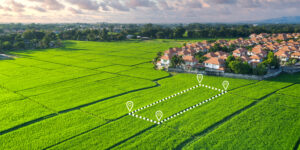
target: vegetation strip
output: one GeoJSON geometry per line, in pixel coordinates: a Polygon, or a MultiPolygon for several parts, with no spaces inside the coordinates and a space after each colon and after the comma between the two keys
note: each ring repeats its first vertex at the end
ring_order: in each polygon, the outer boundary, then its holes
{"type": "Polygon", "coordinates": [[[214,87],[205,85],[204,84],[200,84],[179,92],[170,96],[157,101],[150,104],[146,106],[140,108],[128,114],[130,115],[137,118],[157,124],[162,124],[162,123],[167,121],[190,110],[195,108],[201,105],[218,97],[223,95],[224,94],[228,92],[214,87]],[[155,121],[151,119],[135,114],[136,112],[140,111],[149,107],[151,107],[157,104],[172,98],[181,94],[182,94],[199,87],[204,87],[209,89],[216,90],[221,92],[222,90],[222,93],[220,93],[212,97],[197,104],[192,106],[172,115],[169,117],[161,121],[155,121]]]}

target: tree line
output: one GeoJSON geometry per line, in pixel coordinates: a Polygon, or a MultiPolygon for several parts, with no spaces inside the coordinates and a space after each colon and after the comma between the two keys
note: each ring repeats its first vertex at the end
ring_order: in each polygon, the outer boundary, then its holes
{"type": "Polygon", "coordinates": [[[60,39],[65,40],[72,40],[89,41],[112,41],[125,40],[127,35],[124,31],[120,33],[116,33],[112,31],[110,31],[105,28],[101,29],[87,29],[81,30],[83,29],[77,29],[67,30],[59,33],[58,35],[60,39]]]}
{"type": "MultiPolygon", "coordinates": [[[[260,33],[291,33],[300,32],[300,24],[264,24],[260,25],[244,24],[200,24],[196,23],[192,24],[122,24],[111,24],[103,23],[101,24],[47,24],[31,24],[27,25],[21,24],[0,24],[0,49],[3,50],[26,49],[45,48],[62,46],[60,40],[70,40],[93,41],[111,41],[126,40],[126,35],[133,35],[133,37],[139,37],[137,36],[148,37],[154,39],[170,39],[193,38],[228,38],[247,37],[253,33],[259,34],[260,33]]],[[[231,51],[229,48],[224,51],[231,51]]],[[[217,49],[221,47],[216,47],[217,49]]]]}
{"type": "Polygon", "coordinates": [[[168,26],[151,24],[147,24],[140,27],[136,27],[132,29],[125,30],[128,34],[139,35],[148,37],[152,38],[165,39],[191,38],[228,38],[247,37],[253,33],[259,34],[260,33],[293,33],[300,32],[300,25],[294,24],[296,25],[290,24],[273,24],[257,25],[247,24],[241,25],[235,24],[237,25],[231,24],[196,24],[180,25],[168,26]]]}
{"type": "Polygon", "coordinates": [[[26,31],[22,33],[18,33],[6,34],[0,36],[0,50],[10,50],[29,49],[35,49],[46,48],[57,47],[61,46],[61,42],[60,40],[55,33],[46,31],[26,30],[26,31]]]}

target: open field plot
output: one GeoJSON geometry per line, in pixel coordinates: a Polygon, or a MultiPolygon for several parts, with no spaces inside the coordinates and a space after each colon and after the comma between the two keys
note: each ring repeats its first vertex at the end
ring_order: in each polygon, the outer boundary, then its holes
{"type": "Polygon", "coordinates": [[[81,135],[68,141],[54,147],[51,149],[61,149],[63,150],[67,148],[70,149],[103,149],[107,149],[114,146],[116,144],[125,140],[133,135],[137,134],[141,134],[144,130],[154,127],[152,123],[148,123],[143,121],[144,120],[137,120],[130,116],[128,116],[100,127],[92,131],[87,134],[81,135]]]}
{"type": "Polygon", "coordinates": [[[292,85],[292,83],[281,82],[271,81],[263,81],[256,83],[242,88],[236,89],[238,90],[233,90],[232,93],[240,96],[244,96],[255,99],[259,99],[262,98],[268,94],[269,94],[278,90],[284,87],[286,87],[290,85],[292,85]]]}
{"type": "Polygon", "coordinates": [[[13,127],[32,120],[37,119],[41,117],[46,116],[54,112],[43,107],[36,103],[29,100],[29,99],[25,99],[20,101],[16,101],[9,103],[5,104],[1,104],[0,109],[1,114],[0,115],[0,121],[1,119],[0,127],[0,131],[2,131],[13,127]]]}
{"type": "MultiPolygon", "coordinates": [[[[239,144],[246,149],[245,145],[256,143],[254,149],[277,149],[269,143],[279,144],[278,149],[298,149],[299,133],[299,105],[297,92],[299,88],[300,74],[291,75],[287,74],[265,81],[247,80],[208,76],[204,76],[201,83],[219,89],[223,89],[222,82],[226,79],[230,84],[226,93],[185,112],[159,125],[128,115],[129,112],[126,107],[126,101],[134,101],[133,110],[141,108],[199,84],[194,74],[177,74],[154,70],[151,62],[157,52],[181,45],[186,40],[158,40],[142,41],[132,40],[134,41],[110,42],[93,42],[65,41],[65,47],[52,49],[16,51],[10,54],[18,56],[15,60],[0,60],[0,149],[194,149],[229,149],[239,144]],[[273,124],[269,123],[274,120],[273,124]]],[[[162,110],[166,118],[222,92],[203,87],[198,87],[135,113],[155,119],[155,110],[162,110]]]]}
{"type": "Polygon", "coordinates": [[[188,143],[198,136],[202,136],[219,125],[226,121],[228,116],[232,117],[238,114],[242,110],[252,104],[254,101],[250,99],[242,98],[230,94],[226,94],[210,102],[204,104],[183,114],[176,117],[176,119],[172,119],[152,129],[147,131],[144,135],[139,135],[119,145],[116,149],[153,149],[159,147],[162,149],[171,149],[180,148],[184,145],[188,143]]]}
{"type": "Polygon", "coordinates": [[[84,86],[97,81],[97,82],[101,82],[101,81],[116,77],[118,75],[113,74],[100,72],[100,73],[84,76],[83,77],[73,78],[69,80],[65,80],[60,82],[52,83],[54,84],[49,84],[38,86],[31,88],[23,90],[18,91],[19,94],[27,96],[34,96],[51,92],[56,91],[56,92],[63,91],[70,89],[73,87],[77,87],[84,86]]]}
{"type": "Polygon", "coordinates": [[[105,123],[105,121],[98,118],[93,117],[89,115],[79,111],[75,111],[69,113],[54,117],[47,120],[40,121],[33,125],[26,127],[20,129],[10,133],[0,136],[1,141],[0,146],[3,149],[42,149],[52,145],[56,144],[61,141],[71,137],[76,134],[78,134],[87,130],[101,125],[105,123]]]}
{"type": "Polygon", "coordinates": [[[285,149],[292,149],[294,144],[296,143],[300,133],[299,110],[300,101],[288,96],[281,96],[275,94],[268,98],[263,102],[252,108],[247,111],[243,112],[241,115],[225,124],[211,133],[199,140],[186,147],[186,149],[200,149],[204,148],[215,149],[276,149],[280,150],[285,149]]]}
{"type": "Polygon", "coordinates": [[[176,116],[181,115],[187,111],[189,111],[199,106],[199,107],[203,104],[216,98],[223,95],[225,91],[222,90],[222,94],[220,89],[219,89],[202,84],[198,84],[200,85],[197,85],[177,93],[168,97],[155,102],[143,107],[139,108],[131,113],[132,116],[141,119],[159,124],[169,120],[176,116]],[[155,119],[156,111],[162,111],[163,115],[160,119],[156,118],[155,119]]]}
{"type": "Polygon", "coordinates": [[[88,84],[71,87],[63,89],[59,89],[43,94],[30,97],[34,100],[58,111],[61,111],[65,109],[68,109],[82,105],[94,102],[95,101],[100,101],[105,98],[135,90],[143,88],[155,86],[155,83],[147,80],[141,79],[132,78],[128,77],[116,76],[116,77],[104,80],[92,82],[88,84]]]}
{"type": "Polygon", "coordinates": [[[296,98],[294,99],[299,98],[300,100],[299,90],[300,92],[300,84],[296,84],[292,86],[284,89],[277,92],[278,93],[286,95],[294,96],[296,98]]]}
{"type": "Polygon", "coordinates": [[[12,101],[23,99],[24,97],[18,94],[8,90],[1,87],[0,88],[0,96],[1,94],[0,100],[0,104],[3,104],[8,103],[12,101]]]}
{"type": "Polygon", "coordinates": [[[124,75],[132,76],[134,77],[143,78],[151,80],[159,79],[160,78],[167,77],[169,74],[164,71],[157,71],[153,72],[153,69],[143,68],[135,68],[137,69],[133,69],[125,71],[120,72],[119,74],[124,75]]]}
{"type": "MultiPolygon", "coordinates": [[[[187,89],[198,84],[196,77],[196,75],[192,74],[178,74],[169,78],[162,79],[158,81],[159,86],[158,86],[140,91],[126,94],[119,97],[113,98],[108,101],[104,101],[82,109],[94,114],[100,117],[112,119],[118,118],[120,116],[128,114],[128,111],[125,105],[127,101],[134,101],[134,106],[133,110],[143,107],[147,105],[175,94],[179,92],[187,89]]],[[[232,84],[239,84],[240,86],[244,86],[248,84],[243,82],[239,79],[231,79],[232,84]]],[[[204,76],[202,83],[212,83],[209,85],[217,86],[221,83],[217,82],[215,83],[207,81],[207,79],[212,79],[204,76]]],[[[200,101],[196,96],[194,101],[200,101]]],[[[213,90],[209,92],[219,93],[213,90]]],[[[217,80],[223,81],[221,78],[217,80]]],[[[208,90],[204,88],[205,91],[208,90]]],[[[228,78],[223,78],[226,79],[228,78]]],[[[204,93],[199,93],[202,94],[204,93]]]]}

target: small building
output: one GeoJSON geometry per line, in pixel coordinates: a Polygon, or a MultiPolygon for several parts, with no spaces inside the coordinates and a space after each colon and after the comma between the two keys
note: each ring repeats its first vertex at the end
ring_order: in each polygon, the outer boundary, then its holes
{"type": "Polygon", "coordinates": [[[240,57],[248,55],[247,54],[247,49],[243,48],[239,48],[233,51],[233,56],[240,57]]]}
{"type": "Polygon", "coordinates": [[[170,66],[170,57],[167,55],[165,55],[161,57],[161,59],[160,63],[161,67],[165,67],[166,68],[170,66]]]}
{"type": "Polygon", "coordinates": [[[223,70],[221,69],[225,67],[225,61],[222,59],[215,57],[213,57],[209,59],[205,61],[204,60],[204,64],[206,68],[214,69],[219,70],[223,70]]]}
{"type": "Polygon", "coordinates": [[[296,52],[291,54],[291,58],[300,59],[300,52],[296,52]]]}
{"type": "Polygon", "coordinates": [[[190,65],[188,66],[194,67],[198,62],[198,60],[193,56],[191,56],[187,55],[189,56],[184,56],[183,59],[185,63],[185,65],[190,65]]]}
{"type": "Polygon", "coordinates": [[[273,55],[277,56],[282,62],[287,62],[288,61],[290,56],[287,51],[280,50],[273,55]]]}

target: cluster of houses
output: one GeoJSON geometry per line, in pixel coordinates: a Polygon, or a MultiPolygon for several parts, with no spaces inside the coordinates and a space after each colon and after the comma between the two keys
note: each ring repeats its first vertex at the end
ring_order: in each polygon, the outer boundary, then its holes
{"type": "Polygon", "coordinates": [[[263,33],[259,34],[251,34],[249,39],[238,38],[238,39],[228,41],[226,40],[218,40],[213,43],[209,43],[208,41],[204,41],[196,43],[190,43],[185,46],[181,48],[171,48],[165,51],[163,55],[156,65],[158,69],[167,68],[171,66],[171,60],[174,55],[182,56],[184,63],[180,66],[184,69],[199,68],[203,68],[215,70],[224,70],[227,57],[230,55],[241,58],[245,62],[249,64],[254,68],[266,58],[268,54],[268,51],[272,51],[280,60],[282,64],[293,58],[300,60],[300,33],[280,34],[272,34],[263,33]],[[230,54],[222,51],[213,52],[209,52],[209,49],[213,47],[217,42],[220,46],[224,47],[224,46],[228,47],[233,44],[238,47],[239,47],[230,54]],[[196,59],[195,54],[199,52],[205,53],[204,57],[208,59],[202,63],[201,63],[196,59]],[[253,47],[249,50],[244,47],[253,47]]]}

